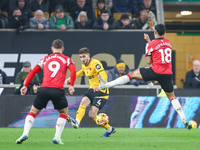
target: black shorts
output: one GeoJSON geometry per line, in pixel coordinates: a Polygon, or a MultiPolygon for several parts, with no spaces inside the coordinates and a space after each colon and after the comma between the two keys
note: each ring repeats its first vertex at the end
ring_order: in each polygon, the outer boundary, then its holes
{"type": "Polygon", "coordinates": [[[147,81],[154,80],[158,81],[162,88],[165,92],[170,93],[174,91],[173,87],[172,76],[173,75],[165,74],[158,74],[153,71],[151,67],[147,67],[143,68],[140,68],[140,72],[142,77],[143,77],[143,80],[147,81]]]}
{"type": "Polygon", "coordinates": [[[49,100],[51,100],[53,103],[55,109],[60,110],[65,108],[68,107],[68,103],[65,95],[65,91],[62,89],[56,88],[44,87],[40,87],[42,88],[38,88],[37,96],[36,97],[33,103],[33,106],[38,109],[40,110],[44,108],[46,108],[46,106],[49,100]]]}
{"type": "Polygon", "coordinates": [[[99,110],[106,104],[108,98],[105,97],[109,97],[109,95],[100,91],[96,92],[93,91],[93,89],[88,89],[83,97],[85,97],[85,96],[89,98],[91,102],[91,105],[96,107],[100,109],[99,110]]]}

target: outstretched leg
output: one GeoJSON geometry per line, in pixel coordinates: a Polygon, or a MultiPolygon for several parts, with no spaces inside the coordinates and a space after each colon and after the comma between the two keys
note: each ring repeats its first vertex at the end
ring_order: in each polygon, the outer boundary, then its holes
{"type": "Polygon", "coordinates": [[[142,77],[139,69],[135,69],[137,70],[131,72],[128,74],[120,77],[114,80],[109,82],[105,82],[101,77],[99,74],[100,88],[103,89],[104,89],[116,86],[125,84],[132,80],[133,79],[143,79],[142,77]]]}
{"type": "Polygon", "coordinates": [[[77,112],[76,113],[76,119],[71,118],[68,114],[68,116],[67,120],[76,130],[79,126],[81,121],[85,114],[86,108],[91,102],[88,97],[83,97],[83,98],[80,104],[77,112]]]}

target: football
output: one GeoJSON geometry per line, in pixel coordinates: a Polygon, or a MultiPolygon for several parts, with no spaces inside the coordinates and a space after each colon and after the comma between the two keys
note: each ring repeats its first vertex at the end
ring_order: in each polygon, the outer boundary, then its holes
{"type": "Polygon", "coordinates": [[[97,120],[96,121],[97,125],[104,126],[107,124],[108,124],[109,120],[109,118],[105,113],[101,113],[97,115],[97,120]]]}
{"type": "Polygon", "coordinates": [[[190,120],[192,121],[189,121],[192,126],[193,129],[196,129],[197,128],[197,124],[194,120],[190,120]]]}

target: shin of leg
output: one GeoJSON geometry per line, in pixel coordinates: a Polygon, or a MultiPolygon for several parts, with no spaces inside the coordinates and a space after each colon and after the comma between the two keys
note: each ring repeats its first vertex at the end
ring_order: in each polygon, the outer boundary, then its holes
{"type": "Polygon", "coordinates": [[[168,93],[166,92],[167,97],[168,97],[171,102],[172,105],[181,118],[181,119],[185,118],[185,115],[182,109],[182,107],[180,103],[176,98],[174,94],[174,92],[168,93]]]}
{"type": "Polygon", "coordinates": [[[81,123],[81,121],[85,114],[86,108],[91,102],[88,97],[83,97],[83,98],[80,104],[77,112],[76,113],[76,119],[78,119],[81,123]]]}

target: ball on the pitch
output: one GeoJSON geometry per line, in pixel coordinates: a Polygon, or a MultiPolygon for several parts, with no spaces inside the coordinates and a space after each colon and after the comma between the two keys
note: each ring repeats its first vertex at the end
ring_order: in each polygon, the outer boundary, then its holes
{"type": "Polygon", "coordinates": [[[107,124],[108,124],[109,120],[109,118],[105,113],[101,113],[97,115],[97,120],[96,121],[97,125],[104,126],[107,124]]]}
{"type": "Polygon", "coordinates": [[[197,128],[197,124],[194,120],[190,120],[192,121],[189,121],[192,126],[193,129],[196,129],[197,128]]]}

